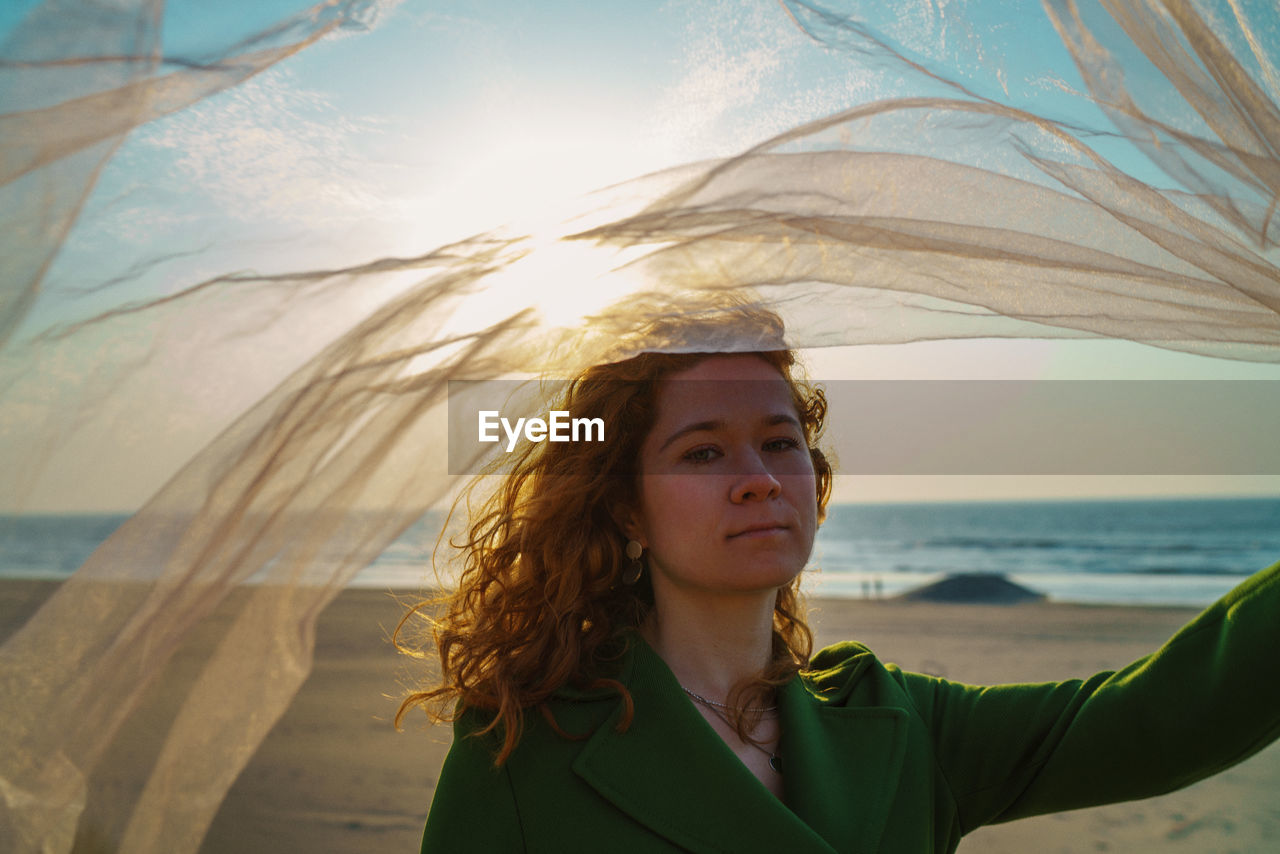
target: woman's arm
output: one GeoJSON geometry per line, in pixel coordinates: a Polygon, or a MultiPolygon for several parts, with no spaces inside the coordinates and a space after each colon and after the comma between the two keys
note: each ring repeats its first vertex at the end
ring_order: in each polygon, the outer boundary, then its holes
{"type": "Polygon", "coordinates": [[[1239,762],[1280,736],[1280,563],[1251,577],[1188,624],[1158,651],[1117,672],[1064,683],[973,687],[915,674],[897,674],[933,734],[938,767],[955,797],[964,833],[983,824],[1161,794],[1202,779],[1239,762]]]}

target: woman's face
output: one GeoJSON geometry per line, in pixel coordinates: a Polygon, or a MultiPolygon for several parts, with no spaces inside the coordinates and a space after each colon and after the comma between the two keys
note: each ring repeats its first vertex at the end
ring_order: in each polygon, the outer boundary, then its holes
{"type": "Polygon", "coordinates": [[[656,594],[666,585],[717,593],[762,591],[786,585],[802,570],[811,552],[817,520],[816,475],[788,385],[776,369],[758,357],[744,354],[714,356],[663,380],[658,396],[656,421],[640,450],[639,512],[633,515],[633,535],[645,547],[656,594]]]}

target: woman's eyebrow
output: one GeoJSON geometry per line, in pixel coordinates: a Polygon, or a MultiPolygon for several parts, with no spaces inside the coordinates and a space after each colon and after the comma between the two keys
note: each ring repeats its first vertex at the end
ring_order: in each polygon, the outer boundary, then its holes
{"type": "Polygon", "coordinates": [[[765,417],[762,421],[766,426],[773,426],[784,423],[792,425],[803,432],[803,427],[797,418],[791,414],[783,413],[780,413],[765,417]]]}
{"type": "MultiPolygon", "coordinates": [[[[672,444],[685,435],[698,432],[711,432],[725,427],[725,420],[705,420],[687,425],[679,429],[669,436],[659,449],[659,452],[663,451],[672,444]]],[[[803,427],[795,416],[785,413],[778,413],[762,417],[761,423],[766,426],[774,426],[780,424],[790,424],[803,432],[803,427]]]]}
{"type": "Polygon", "coordinates": [[[679,429],[669,436],[659,449],[660,453],[680,438],[691,433],[708,431],[712,431],[723,428],[726,423],[722,420],[710,420],[693,423],[679,429]]]}

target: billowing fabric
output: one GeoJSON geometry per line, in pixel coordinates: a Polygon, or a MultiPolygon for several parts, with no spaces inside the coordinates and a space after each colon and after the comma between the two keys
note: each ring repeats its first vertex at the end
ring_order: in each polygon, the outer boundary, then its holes
{"type": "Polygon", "coordinates": [[[631,691],[636,717],[627,731],[617,731],[624,706],[614,690],[564,691],[549,707],[559,726],[576,739],[557,734],[536,711],[528,713],[522,743],[499,770],[492,765],[499,744],[492,734],[477,736],[478,715],[460,717],[424,831],[423,852],[590,852],[606,847],[631,852],[789,851],[804,854],[955,851],[963,835],[986,824],[1162,794],[1236,764],[1280,736],[1280,669],[1271,653],[1280,639],[1280,568],[1279,564],[1256,574],[1188,624],[1159,650],[1122,670],[1059,683],[969,686],[884,665],[867,648],[851,642],[826,648],[813,657],[812,672],[793,679],[778,695],[785,805],[759,783],[699,714],[657,654],[635,634],[616,676],[631,691]]]}
{"type": "Polygon", "coordinates": [[[96,412],[136,419],[142,433],[165,430],[163,389],[201,386],[247,396],[242,414],[207,442],[0,651],[0,849],[68,851],[79,825],[129,852],[194,850],[231,783],[309,672],[315,617],[342,586],[454,486],[443,457],[448,381],[566,373],[643,350],[747,350],[761,343],[732,322],[733,312],[766,307],[786,320],[786,343],[800,347],[978,337],[1111,337],[1229,358],[1280,362],[1275,209],[1280,173],[1274,10],[1263,4],[1138,0],[971,4],[783,3],[777,18],[862,69],[895,78],[895,97],[861,104],[708,163],[681,164],[584,202],[580,213],[536,232],[497,230],[403,256],[263,276],[205,246],[207,276],[148,288],[173,250],[159,245],[126,276],[94,284],[91,313],[75,322],[42,323],[38,307],[48,271],[125,134],[245,80],[329,34],[366,25],[376,4],[329,0],[180,56],[165,50],[163,0],[45,0],[5,10],[0,72],[0,478],[16,506],[42,472],[58,470],[96,412]],[[183,701],[146,723],[165,738],[157,755],[142,757],[138,791],[92,785],[93,772],[172,661],[183,659],[197,675],[183,701]],[[1060,69],[1010,61],[1025,26],[1055,29],[1064,47],[1060,69]],[[137,389],[157,389],[153,412],[115,411],[137,389]],[[565,321],[550,306],[570,287],[583,317],[565,321]],[[568,252],[574,281],[566,286],[560,263],[568,252]],[[711,313],[731,322],[680,324],[711,313]]]}

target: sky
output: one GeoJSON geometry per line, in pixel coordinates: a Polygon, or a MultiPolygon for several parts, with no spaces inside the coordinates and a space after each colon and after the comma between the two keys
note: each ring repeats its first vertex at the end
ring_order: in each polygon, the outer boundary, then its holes
{"type": "MultiPolygon", "coordinates": [[[[498,0],[488,3],[403,1],[370,4],[366,27],[340,31],[241,85],[133,132],[107,166],[26,325],[27,333],[93,313],[109,300],[152,295],[224,270],[229,246],[239,268],[265,271],[314,268],[385,256],[408,256],[494,226],[572,210],[581,194],[676,164],[731,155],[794,125],[897,91],[901,83],[891,72],[860,70],[807,36],[779,3],[747,0],[672,0],[659,4],[498,0]],[[154,258],[160,246],[168,259],[142,269],[138,259],[154,258]],[[93,289],[128,270],[128,278],[107,291],[93,289]]],[[[159,429],[141,430],[130,421],[131,404],[110,406],[65,431],[66,452],[54,468],[25,475],[27,510],[126,510],[137,506],[234,416],[268,390],[274,378],[254,375],[251,349],[236,381],[217,388],[137,383],[138,400],[167,413],[159,429]]],[[[834,349],[806,354],[811,376],[818,381],[865,380],[1280,380],[1280,367],[1212,359],[1117,342],[963,341],[834,349]]],[[[1194,494],[1280,494],[1280,474],[897,475],[847,475],[837,479],[836,500],[950,500],[1194,494]]],[[[187,58],[303,4],[284,0],[219,3],[173,2],[166,8],[165,54],[187,58]]],[[[1040,64],[1064,69],[1062,50],[1047,27],[1004,50],[1006,97],[1066,116],[1098,118],[1057,93],[1074,82],[1035,72],[1040,64]]],[[[929,50],[930,29],[957,4],[895,4],[897,19],[886,23],[903,50],[929,50]]],[[[997,42],[1005,22],[974,16],[966,49],[979,59],[997,42]]],[[[297,361],[347,319],[312,317],[297,361]]],[[[1230,425],[1217,424],[1211,442],[1232,442],[1230,425]]],[[[67,363],[62,370],[84,382],[91,369],[67,363]]],[[[106,352],[130,353],[128,342],[99,342],[106,352]]],[[[1129,168],[1141,175],[1142,161],[1128,158],[1129,168]]]]}

